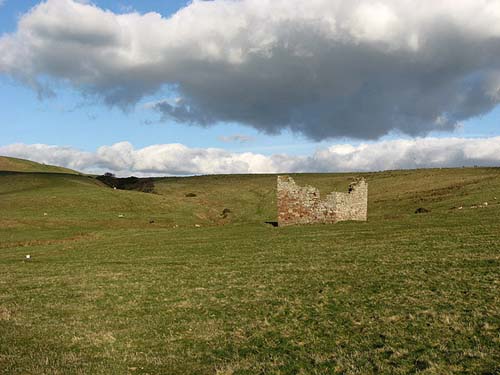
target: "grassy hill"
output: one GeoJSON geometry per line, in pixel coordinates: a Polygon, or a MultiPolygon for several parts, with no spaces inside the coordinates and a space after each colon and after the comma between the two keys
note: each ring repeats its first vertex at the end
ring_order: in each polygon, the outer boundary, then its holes
{"type": "Polygon", "coordinates": [[[76,174],[80,174],[73,170],[61,167],[43,164],[42,164],[28,160],[15,158],[10,157],[0,156],[0,171],[27,172],[54,173],[76,174]]]}
{"type": "Polygon", "coordinates": [[[264,222],[276,220],[275,175],[237,175],[155,179],[155,194],[110,189],[92,177],[57,173],[0,173],[0,368],[4,373],[97,374],[244,374],[267,373],[296,374],[374,374],[378,373],[469,374],[497,374],[500,370],[500,177],[500,168],[460,168],[353,174],[293,174],[297,183],[317,186],[323,195],[333,190],[345,191],[352,177],[363,175],[369,183],[369,222],[274,228],[264,222]],[[414,214],[418,207],[429,209],[429,214],[414,214]],[[221,215],[224,208],[231,211],[225,218],[221,215]]]}

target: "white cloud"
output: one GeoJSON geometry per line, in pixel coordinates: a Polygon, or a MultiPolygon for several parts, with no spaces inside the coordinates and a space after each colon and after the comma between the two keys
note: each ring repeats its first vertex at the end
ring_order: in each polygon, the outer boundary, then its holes
{"type": "Polygon", "coordinates": [[[68,0],[47,0],[26,13],[19,21],[17,31],[0,37],[0,71],[26,83],[43,95],[52,92],[50,84],[62,80],[85,94],[96,95],[110,105],[128,107],[165,86],[175,91],[173,99],[159,102],[152,106],[166,119],[206,126],[220,121],[239,122],[268,133],[275,133],[287,128],[315,139],[342,136],[375,139],[393,130],[417,136],[435,130],[452,130],[462,121],[485,113],[497,107],[500,98],[500,0],[358,0],[234,0],[194,1],[169,18],[164,18],[156,13],[138,13],[118,14],[103,10],[88,2],[68,0]]]}
{"type": "Polygon", "coordinates": [[[123,142],[101,147],[95,152],[85,152],[73,148],[38,144],[33,145],[19,144],[0,146],[0,154],[13,157],[24,158],[48,164],[54,164],[90,173],[103,173],[108,171],[124,176],[128,175],[145,176],[210,174],[257,173],[326,172],[369,171],[432,167],[455,167],[479,165],[484,166],[500,166],[500,137],[475,139],[459,138],[422,138],[411,140],[395,140],[357,145],[341,144],[320,150],[309,156],[293,156],[282,154],[268,156],[251,152],[236,153],[214,148],[190,148],[181,144],[165,144],[136,149],[128,142],[123,142]]]}

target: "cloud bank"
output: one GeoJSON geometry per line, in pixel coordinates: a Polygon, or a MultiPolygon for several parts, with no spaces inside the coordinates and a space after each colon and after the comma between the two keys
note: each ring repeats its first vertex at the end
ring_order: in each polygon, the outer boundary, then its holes
{"type": "Polygon", "coordinates": [[[0,155],[24,158],[48,164],[53,164],[91,173],[102,173],[110,171],[119,175],[156,176],[208,174],[317,172],[349,172],[434,167],[489,166],[500,166],[500,137],[476,139],[456,138],[420,138],[412,140],[395,140],[361,144],[356,146],[345,144],[336,145],[320,150],[309,156],[293,156],[282,154],[268,156],[251,152],[237,153],[216,149],[190,148],[181,144],[165,144],[136,149],[128,142],[122,142],[109,146],[100,147],[96,152],[85,152],[73,148],[38,144],[29,145],[19,144],[0,146],[0,155]]]}
{"type": "Polygon", "coordinates": [[[176,96],[157,102],[153,107],[165,119],[205,126],[218,122],[239,122],[270,134],[277,133],[286,128],[316,140],[344,136],[365,139],[375,139],[391,131],[420,136],[434,130],[453,130],[461,121],[485,114],[500,103],[500,0],[357,0],[232,0],[194,1],[167,19],[156,13],[116,14],[83,1],[63,0],[46,0],[21,17],[16,31],[0,37],[0,71],[34,88],[41,96],[53,94],[53,85],[65,82],[83,93],[101,98],[109,105],[129,108],[145,97],[168,87],[176,96]]]}

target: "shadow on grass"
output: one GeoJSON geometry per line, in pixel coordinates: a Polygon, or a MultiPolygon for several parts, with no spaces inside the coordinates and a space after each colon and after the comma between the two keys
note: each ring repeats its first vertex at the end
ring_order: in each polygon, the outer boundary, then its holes
{"type": "Polygon", "coordinates": [[[265,224],[272,225],[273,227],[277,227],[279,226],[277,221],[266,221],[265,224]]]}

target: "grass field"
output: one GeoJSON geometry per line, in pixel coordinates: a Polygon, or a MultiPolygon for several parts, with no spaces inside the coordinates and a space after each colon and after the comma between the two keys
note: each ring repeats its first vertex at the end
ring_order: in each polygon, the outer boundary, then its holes
{"type": "Polygon", "coordinates": [[[28,160],[9,157],[0,156],[0,171],[32,172],[53,173],[80,174],[73,170],[61,167],[43,164],[42,164],[28,160]]]}
{"type": "MultiPolygon", "coordinates": [[[[210,176],[155,180],[156,194],[114,190],[89,177],[62,173],[0,173],[0,374],[483,374],[500,374],[500,168],[466,168],[434,170],[398,171],[362,174],[369,182],[369,222],[275,228],[264,222],[276,220],[275,176],[210,176]],[[431,211],[425,214],[414,214],[419,206],[431,211]],[[221,214],[225,208],[231,211],[224,219],[221,214]]],[[[318,186],[322,193],[345,189],[354,174],[293,175],[297,183],[318,186]]]]}

